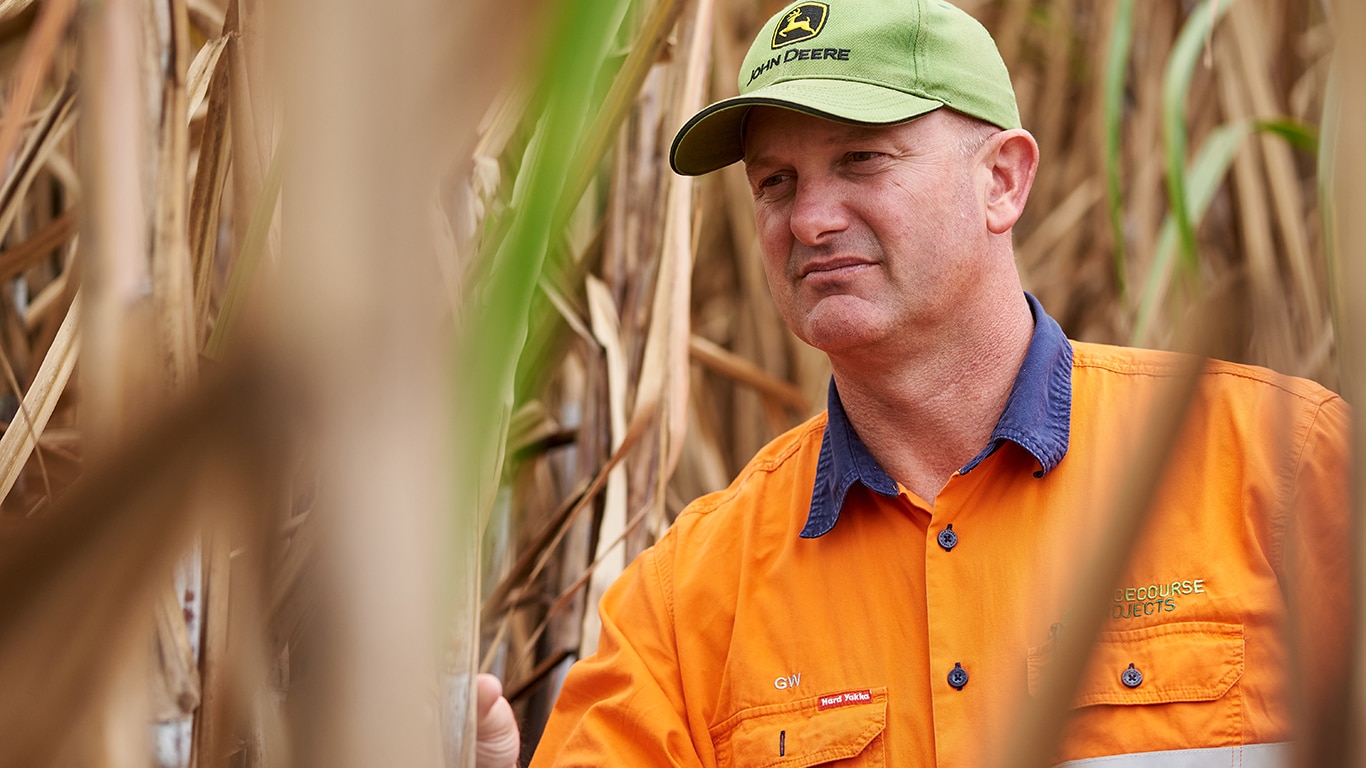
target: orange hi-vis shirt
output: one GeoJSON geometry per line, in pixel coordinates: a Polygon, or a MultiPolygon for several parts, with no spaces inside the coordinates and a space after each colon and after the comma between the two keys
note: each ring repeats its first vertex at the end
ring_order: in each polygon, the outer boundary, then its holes
{"type": "Polygon", "coordinates": [[[727,489],[692,502],[658,543],[639,557],[603,597],[599,651],[571,668],[531,766],[985,766],[1007,738],[1049,664],[1086,664],[1056,761],[1117,768],[1283,765],[1291,757],[1291,701],[1297,685],[1314,692],[1342,672],[1350,620],[1348,542],[1348,408],[1339,397],[1316,384],[1255,367],[1209,362],[1148,520],[1106,612],[1105,625],[1089,660],[1052,658],[1053,638],[1068,627],[1067,605],[1104,526],[1162,384],[1178,374],[1181,360],[1174,354],[1070,342],[1030,296],[1036,334],[991,446],[950,479],[931,507],[877,467],[844,415],[832,383],[829,410],[764,447],[727,489]],[[1291,681],[1290,636],[1311,662],[1291,681]]]}

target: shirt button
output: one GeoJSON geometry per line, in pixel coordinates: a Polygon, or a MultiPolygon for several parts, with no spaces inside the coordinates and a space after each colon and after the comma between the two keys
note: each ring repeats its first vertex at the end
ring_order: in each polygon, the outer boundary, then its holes
{"type": "Polygon", "coordinates": [[[962,690],[968,681],[968,673],[962,668],[961,663],[955,663],[954,669],[949,672],[947,677],[949,685],[957,690],[962,690]]]}
{"type": "Polygon", "coordinates": [[[1123,671],[1121,675],[1121,681],[1127,687],[1132,689],[1140,686],[1143,681],[1143,675],[1141,671],[1135,668],[1135,664],[1131,663],[1128,668],[1123,671]]]}
{"type": "Polygon", "coordinates": [[[952,524],[949,524],[946,528],[939,533],[937,537],[938,544],[946,551],[950,551],[958,544],[958,535],[952,529],[952,524]]]}

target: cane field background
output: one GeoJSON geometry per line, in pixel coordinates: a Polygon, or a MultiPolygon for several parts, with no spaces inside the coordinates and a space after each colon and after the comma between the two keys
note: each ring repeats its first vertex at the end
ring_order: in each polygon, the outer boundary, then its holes
{"type": "MultiPolygon", "coordinates": [[[[760,445],[823,408],[828,365],[787,333],[767,297],[744,178],[738,167],[695,180],[670,174],[665,156],[676,127],[704,103],[735,93],[735,74],[753,32],[782,5],[771,0],[389,0],[0,0],[0,662],[0,766],[473,766],[469,698],[474,670],[498,672],[521,721],[528,758],[567,666],[595,646],[600,593],[698,495],[724,486],[760,445]]],[[[962,0],[995,35],[1042,153],[1041,171],[1015,239],[1023,279],[1073,338],[1182,349],[1314,378],[1359,403],[1365,372],[1366,155],[1357,134],[1366,117],[1366,8],[1356,0],[962,0]]],[[[1366,682],[1347,677],[1340,721],[1299,723],[1302,766],[1362,765],[1366,682]]],[[[1047,765],[1075,680],[1058,679],[1010,738],[1011,765],[1047,765]]],[[[1151,488],[1175,428],[1165,423],[1132,438],[1143,450],[1126,487],[1151,488]]],[[[1102,601],[1126,554],[1118,534],[1075,601],[1102,601]]],[[[1111,500],[1131,529],[1142,524],[1146,495],[1111,500]]]]}

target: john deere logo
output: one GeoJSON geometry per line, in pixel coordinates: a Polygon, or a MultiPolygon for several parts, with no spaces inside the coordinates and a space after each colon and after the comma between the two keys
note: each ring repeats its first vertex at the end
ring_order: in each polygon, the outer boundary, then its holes
{"type": "Polygon", "coordinates": [[[804,2],[795,6],[783,16],[775,28],[772,46],[775,49],[791,44],[811,39],[817,36],[822,29],[828,13],[828,5],[818,2],[804,2]]]}

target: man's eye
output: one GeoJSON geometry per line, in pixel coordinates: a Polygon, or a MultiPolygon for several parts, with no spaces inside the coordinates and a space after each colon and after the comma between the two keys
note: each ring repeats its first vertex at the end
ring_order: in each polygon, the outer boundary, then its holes
{"type": "Polygon", "coordinates": [[[760,181],[758,186],[761,188],[765,188],[775,186],[788,180],[789,176],[786,174],[774,174],[764,178],[760,181]]]}
{"type": "Polygon", "coordinates": [[[882,156],[882,153],[873,151],[855,151],[847,154],[846,157],[850,162],[860,163],[870,161],[882,156]]]}

